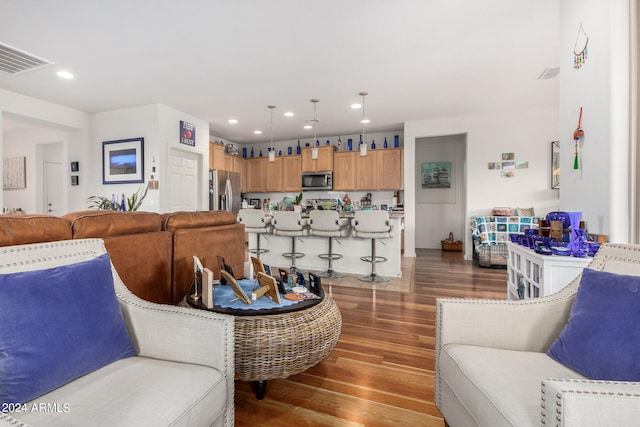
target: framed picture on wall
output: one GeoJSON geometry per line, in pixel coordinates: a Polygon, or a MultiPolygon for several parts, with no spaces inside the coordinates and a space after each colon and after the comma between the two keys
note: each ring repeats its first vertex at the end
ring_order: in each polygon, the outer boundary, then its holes
{"type": "Polygon", "coordinates": [[[450,188],[451,186],[451,162],[426,162],[421,164],[421,180],[423,189],[450,188]]]}
{"type": "Polygon", "coordinates": [[[110,141],[103,141],[103,184],[140,183],[144,183],[144,138],[133,138],[129,139],[110,141]]]}

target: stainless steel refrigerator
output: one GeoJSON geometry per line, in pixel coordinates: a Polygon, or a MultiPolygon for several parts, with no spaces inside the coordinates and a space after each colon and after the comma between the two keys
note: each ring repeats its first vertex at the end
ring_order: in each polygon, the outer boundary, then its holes
{"type": "Polygon", "coordinates": [[[236,172],[231,172],[219,170],[210,170],[209,173],[209,210],[226,210],[238,214],[241,204],[240,174],[236,172]]]}

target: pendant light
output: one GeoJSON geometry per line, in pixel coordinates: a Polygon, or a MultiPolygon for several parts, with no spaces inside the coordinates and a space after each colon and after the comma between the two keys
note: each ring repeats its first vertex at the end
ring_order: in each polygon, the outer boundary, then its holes
{"type": "Polygon", "coordinates": [[[320,99],[315,99],[311,99],[312,104],[313,102],[314,108],[314,113],[312,123],[313,121],[313,127],[314,135],[312,143],[313,144],[312,153],[312,159],[318,159],[318,149],[315,143],[317,139],[316,132],[316,125],[318,121],[316,118],[316,107],[319,100],[320,99]]]}
{"type": "Polygon", "coordinates": [[[270,110],[270,128],[271,126],[270,133],[271,134],[270,141],[270,150],[268,154],[269,163],[270,162],[274,162],[275,160],[275,151],[273,145],[273,110],[277,107],[274,105],[267,105],[270,110]]]}
{"type": "Polygon", "coordinates": [[[360,145],[360,155],[362,156],[366,156],[367,154],[367,146],[365,136],[365,123],[367,122],[365,119],[365,106],[364,99],[365,101],[365,96],[368,95],[368,92],[364,91],[360,92],[359,93],[359,94],[362,98],[362,121],[361,119],[362,127],[362,142],[360,145]]]}

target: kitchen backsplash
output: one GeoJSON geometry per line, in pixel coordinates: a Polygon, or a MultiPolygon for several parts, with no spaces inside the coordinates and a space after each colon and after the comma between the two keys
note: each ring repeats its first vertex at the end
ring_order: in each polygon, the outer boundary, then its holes
{"type": "MultiPolygon", "coordinates": [[[[394,191],[350,191],[346,192],[342,191],[304,191],[301,204],[305,206],[308,199],[316,199],[314,200],[325,199],[342,200],[346,193],[353,203],[361,201],[367,194],[371,194],[371,205],[380,208],[382,204],[388,207],[394,207],[394,191]]],[[[292,192],[279,192],[275,193],[243,193],[242,196],[249,202],[250,199],[260,199],[261,203],[267,198],[273,204],[281,201],[286,197],[294,199],[300,193],[292,192]]],[[[403,191],[400,191],[400,196],[397,202],[400,205],[403,201],[403,191]]]]}

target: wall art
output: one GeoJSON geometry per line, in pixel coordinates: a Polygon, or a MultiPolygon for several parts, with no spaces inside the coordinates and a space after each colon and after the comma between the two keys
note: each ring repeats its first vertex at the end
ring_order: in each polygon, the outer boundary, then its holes
{"type": "Polygon", "coordinates": [[[422,188],[426,189],[447,188],[451,188],[451,162],[426,162],[421,164],[422,188]]]}
{"type": "Polygon", "coordinates": [[[144,183],[144,138],[133,138],[129,139],[110,141],[103,141],[103,184],[140,183],[144,183]]]}
{"type": "Polygon", "coordinates": [[[7,158],[3,159],[3,190],[20,189],[26,188],[26,157],[15,157],[13,158],[7,158]]]}

